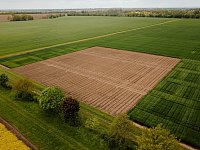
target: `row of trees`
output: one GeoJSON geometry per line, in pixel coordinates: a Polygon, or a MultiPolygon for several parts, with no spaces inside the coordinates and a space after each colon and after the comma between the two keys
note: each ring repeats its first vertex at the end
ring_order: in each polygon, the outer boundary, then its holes
{"type": "Polygon", "coordinates": [[[65,14],[61,13],[59,14],[50,14],[45,17],[42,18],[44,19],[50,19],[57,18],[65,16],[65,14]]]}
{"type": "Polygon", "coordinates": [[[104,9],[98,10],[85,10],[79,11],[81,10],[73,11],[68,11],[66,12],[68,16],[116,16],[135,17],[154,17],[173,18],[200,18],[200,9],[104,9]]]}
{"type": "MultiPolygon", "coordinates": [[[[157,127],[148,129],[143,129],[141,135],[136,136],[136,140],[132,138],[135,136],[132,132],[137,129],[129,119],[127,115],[120,115],[116,117],[107,130],[101,126],[99,120],[96,118],[87,118],[84,124],[80,121],[79,116],[79,111],[80,109],[79,102],[71,97],[66,97],[64,91],[57,87],[52,87],[44,89],[42,92],[36,92],[33,83],[25,79],[21,79],[14,84],[13,88],[15,92],[15,97],[17,100],[30,101],[36,101],[39,103],[39,107],[46,112],[56,114],[62,118],[65,122],[69,123],[74,126],[80,125],[84,127],[90,131],[101,135],[104,140],[108,142],[110,149],[123,150],[130,150],[134,149],[143,150],[170,150],[183,149],[179,146],[178,141],[174,135],[170,134],[170,132],[162,127],[163,126],[159,124],[157,127]]],[[[9,78],[4,73],[0,77],[0,84],[3,88],[8,89],[12,89],[11,85],[9,85],[9,78]]]]}

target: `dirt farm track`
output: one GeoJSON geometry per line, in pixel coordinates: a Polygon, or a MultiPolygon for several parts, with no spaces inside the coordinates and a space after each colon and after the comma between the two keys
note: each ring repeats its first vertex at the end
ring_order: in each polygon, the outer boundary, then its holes
{"type": "Polygon", "coordinates": [[[171,71],[180,60],[178,59],[141,53],[117,50],[99,47],[94,47],[88,49],[64,55],[17,68],[13,69],[14,71],[43,84],[50,86],[58,86],[64,89],[66,93],[103,111],[113,115],[126,112],[130,109],[160,81],[171,71]]]}

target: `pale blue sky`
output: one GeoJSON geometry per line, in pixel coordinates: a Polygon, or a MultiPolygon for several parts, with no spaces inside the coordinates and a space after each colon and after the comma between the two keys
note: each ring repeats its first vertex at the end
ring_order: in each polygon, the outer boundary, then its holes
{"type": "Polygon", "coordinates": [[[125,8],[145,8],[152,7],[156,8],[161,7],[200,7],[200,0],[0,0],[0,9],[22,9],[22,8],[26,9],[30,9],[37,8],[35,9],[49,8],[53,8],[57,9],[62,8],[112,8],[116,7],[120,8],[124,7],[125,8]]]}

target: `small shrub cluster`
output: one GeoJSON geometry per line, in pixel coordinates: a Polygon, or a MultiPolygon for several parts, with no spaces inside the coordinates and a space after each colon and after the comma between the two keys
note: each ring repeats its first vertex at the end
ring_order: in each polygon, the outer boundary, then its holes
{"type": "Polygon", "coordinates": [[[34,90],[34,86],[32,82],[26,79],[22,79],[20,80],[19,80],[15,83],[14,88],[15,92],[16,90],[15,98],[19,100],[32,101],[34,101],[34,97],[35,95],[33,91],[34,90]]]}
{"type": "Polygon", "coordinates": [[[32,17],[34,16],[28,15],[22,14],[24,15],[12,15],[12,18],[11,16],[10,21],[27,21],[35,19],[32,17]]]}
{"type": "Polygon", "coordinates": [[[100,128],[100,123],[98,119],[96,118],[88,118],[85,123],[85,127],[89,129],[90,130],[98,131],[100,128]]]}
{"type": "Polygon", "coordinates": [[[5,74],[1,74],[0,77],[0,84],[3,88],[8,89],[12,89],[12,86],[8,84],[9,80],[8,76],[5,74]]]}
{"type": "Polygon", "coordinates": [[[66,15],[64,14],[51,14],[47,16],[47,19],[52,19],[62,17],[66,15]]]}

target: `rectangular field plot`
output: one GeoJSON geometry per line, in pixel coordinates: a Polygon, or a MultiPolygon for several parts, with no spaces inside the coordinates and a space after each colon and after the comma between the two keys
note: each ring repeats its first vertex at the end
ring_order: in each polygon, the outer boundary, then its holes
{"type": "Polygon", "coordinates": [[[200,149],[200,83],[200,62],[195,61],[183,60],[170,74],[167,78],[166,78],[152,91],[137,104],[129,113],[131,119],[140,123],[144,124],[148,126],[154,126],[159,123],[162,123],[165,127],[169,129],[179,138],[184,141],[200,149]]]}
{"type": "Polygon", "coordinates": [[[95,47],[64,55],[17,68],[12,70],[48,86],[58,86],[65,90],[65,92],[72,96],[97,108],[112,115],[116,115],[120,113],[125,113],[130,109],[150,90],[171,71],[180,60],[178,59],[160,56],[117,50],[99,47],[95,47]]]}

